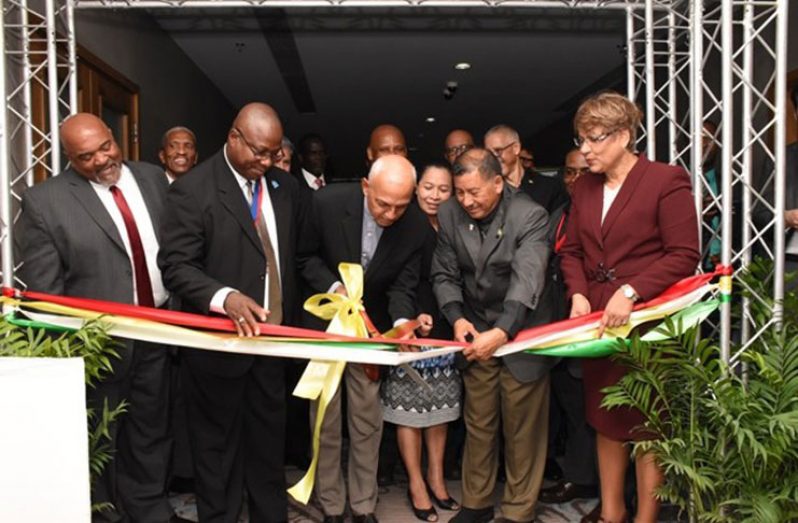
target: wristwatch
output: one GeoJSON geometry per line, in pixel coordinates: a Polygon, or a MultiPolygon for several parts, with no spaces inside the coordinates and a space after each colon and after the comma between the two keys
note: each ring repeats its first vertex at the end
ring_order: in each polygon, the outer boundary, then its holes
{"type": "Polygon", "coordinates": [[[625,297],[633,302],[637,302],[640,298],[630,284],[625,284],[620,287],[622,291],[624,296],[625,297]]]}

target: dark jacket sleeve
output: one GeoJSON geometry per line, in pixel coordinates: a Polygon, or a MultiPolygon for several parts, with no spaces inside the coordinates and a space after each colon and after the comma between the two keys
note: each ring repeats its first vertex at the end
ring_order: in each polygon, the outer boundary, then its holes
{"type": "Polygon", "coordinates": [[[210,302],[215,293],[225,286],[220,282],[205,273],[202,262],[205,256],[205,245],[208,240],[204,222],[205,213],[202,204],[188,185],[179,181],[172,184],[167,195],[167,206],[161,231],[162,242],[158,257],[158,264],[162,272],[162,276],[165,286],[172,292],[177,294],[184,303],[190,304],[192,308],[206,314],[210,313],[210,302]]]}
{"type": "Polygon", "coordinates": [[[22,212],[16,227],[17,260],[22,262],[19,272],[19,277],[28,289],[51,294],[64,294],[64,286],[63,261],[56,246],[56,242],[42,212],[44,204],[36,196],[36,192],[29,188],[23,195],[21,206],[22,212]]]}
{"type": "Polygon", "coordinates": [[[339,280],[338,276],[332,272],[322,258],[323,236],[321,229],[326,215],[326,209],[320,198],[320,192],[303,191],[303,202],[307,210],[304,217],[297,249],[297,267],[301,277],[305,280],[312,290],[319,293],[327,292],[334,282],[339,280]]]}

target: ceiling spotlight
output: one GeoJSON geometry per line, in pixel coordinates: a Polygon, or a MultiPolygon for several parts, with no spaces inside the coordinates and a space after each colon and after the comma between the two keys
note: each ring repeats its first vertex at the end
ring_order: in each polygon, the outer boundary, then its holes
{"type": "Polygon", "coordinates": [[[437,120],[434,118],[436,117],[430,116],[426,118],[426,122],[429,123],[433,123],[437,120]]]}
{"type": "Polygon", "coordinates": [[[448,81],[445,88],[443,89],[442,93],[444,97],[447,101],[452,99],[458,87],[458,83],[455,81],[448,81]]]}
{"type": "Polygon", "coordinates": [[[467,62],[461,62],[456,64],[455,64],[454,68],[457,70],[463,71],[468,70],[471,68],[471,64],[467,62]]]}

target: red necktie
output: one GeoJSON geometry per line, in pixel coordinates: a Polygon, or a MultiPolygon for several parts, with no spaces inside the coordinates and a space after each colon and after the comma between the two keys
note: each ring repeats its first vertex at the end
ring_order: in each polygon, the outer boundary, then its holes
{"type": "Polygon", "coordinates": [[[134,268],[137,299],[139,306],[154,307],[154,300],[151,283],[147,267],[142,241],[133,215],[120,189],[113,185],[110,189],[116,204],[121,213],[128,236],[132,252],[134,268]]]}
{"type": "Polygon", "coordinates": [[[317,188],[318,189],[319,189],[325,186],[325,182],[324,181],[321,177],[317,177],[314,182],[317,188]]]}

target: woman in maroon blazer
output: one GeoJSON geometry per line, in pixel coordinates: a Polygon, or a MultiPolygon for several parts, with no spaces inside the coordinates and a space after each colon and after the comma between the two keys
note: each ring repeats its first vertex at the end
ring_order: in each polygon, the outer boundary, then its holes
{"type": "MultiPolygon", "coordinates": [[[[673,283],[694,273],[700,258],[697,221],[690,179],[684,169],[648,160],[644,155],[633,152],[641,115],[634,103],[617,93],[605,92],[587,99],[578,109],[574,122],[577,144],[585,157],[591,172],[575,183],[561,264],[571,303],[571,318],[604,309],[601,329],[626,325],[636,300],[651,300],[673,283]]],[[[601,409],[602,389],[616,383],[627,370],[607,358],[583,360],[586,418],[597,431],[597,449],[601,490],[601,522],[620,523],[629,519],[624,502],[624,479],[630,456],[627,441],[646,438],[645,434],[633,429],[643,423],[642,413],[633,409],[601,409]]],[[[642,455],[636,461],[638,503],[637,522],[656,522],[659,506],[653,491],[662,481],[661,471],[651,455],[642,455]]]]}

